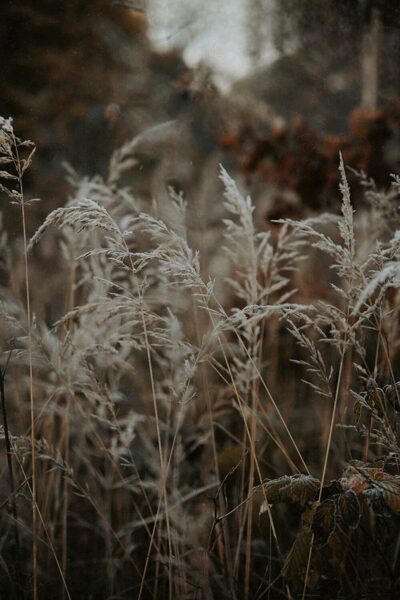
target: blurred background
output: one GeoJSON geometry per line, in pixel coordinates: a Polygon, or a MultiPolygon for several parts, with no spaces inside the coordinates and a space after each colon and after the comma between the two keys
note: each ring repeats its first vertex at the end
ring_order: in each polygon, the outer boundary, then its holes
{"type": "Polygon", "coordinates": [[[355,169],[364,169],[382,185],[387,185],[389,172],[398,170],[400,114],[400,8],[397,2],[381,0],[236,0],[218,2],[191,0],[94,0],[89,4],[82,0],[70,0],[62,5],[49,0],[11,1],[2,2],[0,32],[1,66],[0,113],[14,118],[16,131],[38,144],[38,155],[29,180],[33,195],[44,200],[35,214],[39,222],[52,207],[64,203],[64,161],[72,165],[80,175],[99,173],[105,175],[110,154],[118,145],[156,125],[166,124],[143,137],[136,149],[140,165],[131,183],[142,197],[164,194],[169,184],[184,191],[192,204],[199,205],[199,197],[216,194],[212,184],[219,161],[250,191],[262,214],[299,213],[305,208],[316,210],[336,203],[338,150],[342,150],[346,162],[355,169]]]}

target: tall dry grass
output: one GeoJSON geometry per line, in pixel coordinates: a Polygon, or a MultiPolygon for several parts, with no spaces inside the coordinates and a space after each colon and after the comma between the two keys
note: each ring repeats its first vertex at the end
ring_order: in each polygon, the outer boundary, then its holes
{"type": "MultiPolygon", "coordinates": [[[[361,174],[369,207],[354,215],[344,164],[340,161],[341,214],[320,214],[302,221],[284,220],[260,232],[254,224],[254,205],[221,167],[221,196],[226,216],[221,225],[220,243],[206,252],[225,272],[224,283],[209,278],[210,266],[193,246],[186,225],[192,206],[172,188],[168,206],[147,205],[121,182],[136,174],[135,142],[113,155],[108,178],[80,178],[70,169],[71,196],[66,205],[54,210],[27,243],[25,224],[21,244],[12,248],[2,232],[0,339],[2,345],[3,469],[8,465],[9,483],[3,477],[0,561],[2,588],[7,597],[68,598],[261,598],[397,596],[399,575],[399,460],[398,309],[399,243],[397,210],[399,178],[387,193],[380,192],[361,174]],[[325,266],[325,279],[304,287],[317,263],[325,266]],[[46,322],[46,304],[53,317],[46,322]]],[[[23,219],[29,200],[23,195],[22,176],[32,160],[16,154],[29,145],[15,137],[11,120],[1,120],[2,191],[20,206],[23,219]]]]}

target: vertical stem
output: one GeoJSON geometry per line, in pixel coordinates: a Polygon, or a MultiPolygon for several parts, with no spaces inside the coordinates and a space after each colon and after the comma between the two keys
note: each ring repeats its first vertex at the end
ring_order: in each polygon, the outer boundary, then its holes
{"type": "Polygon", "coordinates": [[[15,576],[17,591],[17,597],[20,598],[22,591],[22,576],[21,563],[20,544],[18,526],[18,518],[15,491],[15,483],[13,470],[11,440],[8,424],[5,397],[5,386],[4,386],[6,371],[6,366],[4,369],[0,368],[0,393],[3,422],[8,466],[9,480],[11,495],[11,508],[14,521],[13,532],[14,530],[15,552],[16,556],[15,569],[15,576]]]}
{"type": "MultiPolygon", "coordinates": [[[[65,580],[67,580],[68,554],[68,517],[69,495],[69,487],[67,477],[64,476],[63,485],[63,497],[62,520],[62,548],[61,567],[65,580]]],[[[69,457],[70,418],[70,407],[72,398],[71,391],[72,387],[70,370],[68,368],[68,391],[66,400],[64,424],[64,461],[68,465],[69,457]]],[[[67,302],[66,312],[72,310],[75,302],[74,286],[75,282],[75,257],[72,257],[72,266],[70,274],[70,281],[69,292],[67,302]]],[[[63,586],[63,600],[65,597],[65,589],[63,586]]]]}
{"type": "Polygon", "coordinates": [[[251,352],[252,360],[252,370],[251,403],[252,411],[250,429],[250,434],[253,441],[250,456],[250,467],[248,487],[248,495],[249,499],[248,503],[247,522],[246,552],[245,571],[244,594],[245,600],[248,600],[250,588],[250,573],[252,560],[252,538],[253,516],[253,502],[252,491],[254,486],[255,466],[255,462],[256,458],[255,453],[257,430],[256,414],[258,390],[255,369],[255,361],[260,359],[260,349],[262,345],[261,340],[254,333],[253,347],[251,352]],[[260,348],[257,350],[257,343],[260,348]]]}
{"type": "MultiPolygon", "coordinates": [[[[66,476],[64,476],[63,485],[62,533],[62,548],[61,567],[65,580],[67,580],[67,570],[68,548],[68,506],[69,502],[68,481],[66,476]]],[[[70,457],[69,456],[70,416],[69,418],[70,404],[70,392],[68,391],[66,406],[65,408],[66,412],[64,422],[64,460],[67,465],[70,457]]],[[[63,598],[64,600],[66,591],[63,585],[63,598]]]]}
{"type": "MultiPolygon", "coordinates": [[[[343,349],[339,369],[338,377],[335,394],[329,431],[325,454],[318,499],[319,504],[321,501],[323,488],[325,481],[330,450],[338,403],[342,377],[343,368],[346,351],[347,350],[343,349]]],[[[304,600],[307,588],[313,546],[314,538],[314,533],[311,540],[307,565],[302,596],[302,600],[304,600]]]]}
{"type": "Polygon", "coordinates": [[[248,497],[249,495],[247,518],[246,556],[245,567],[244,599],[247,600],[249,596],[250,584],[250,573],[252,560],[252,536],[253,514],[253,499],[251,495],[254,486],[255,464],[254,448],[256,441],[256,420],[254,412],[255,409],[254,392],[253,393],[252,407],[253,409],[250,429],[250,433],[253,441],[253,446],[251,450],[250,461],[250,469],[248,487],[248,497]]]}
{"type": "Polygon", "coordinates": [[[32,582],[33,594],[33,600],[37,600],[37,500],[36,477],[35,421],[34,412],[33,368],[32,351],[32,325],[30,295],[30,285],[28,263],[27,237],[24,194],[22,176],[23,174],[19,154],[17,141],[13,132],[13,139],[15,151],[15,165],[18,175],[21,199],[21,209],[24,253],[24,263],[26,294],[26,303],[28,327],[28,349],[29,371],[30,420],[31,428],[31,450],[32,472],[32,566],[33,578],[32,582]]]}

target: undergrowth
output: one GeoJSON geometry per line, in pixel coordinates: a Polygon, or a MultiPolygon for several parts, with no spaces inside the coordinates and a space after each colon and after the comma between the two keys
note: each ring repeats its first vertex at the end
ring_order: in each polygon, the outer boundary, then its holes
{"type": "Polygon", "coordinates": [[[254,206],[222,167],[220,174],[226,217],[221,225],[220,246],[206,250],[226,270],[224,295],[198,250],[193,248],[186,222],[190,204],[172,188],[168,207],[148,206],[123,183],[136,175],[135,142],[127,144],[111,158],[109,177],[80,178],[69,168],[68,177],[72,192],[67,204],[53,211],[27,244],[25,207],[32,202],[24,196],[23,177],[32,159],[32,143],[17,139],[10,120],[2,119],[0,134],[2,191],[22,209],[22,246],[1,233],[0,341],[1,345],[2,457],[0,575],[4,597],[67,598],[348,598],[397,598],[400,591],[399,538],[400,488],[398,333],[399,223],[397,208],[400,180],[394,176],[389,192],[381,192],[361,173],[368,207],[354,215],[344,165],[340,158],[341,213],[317,215],[302,221],[282,220],[258,231],[253,220],[254,206]],[[304,293],[304,277],[312,273],[317,261],[326,267],[326,280],[314,282],[304,293]],[[48,305],[55,318],[45,318],[48,305]]]}

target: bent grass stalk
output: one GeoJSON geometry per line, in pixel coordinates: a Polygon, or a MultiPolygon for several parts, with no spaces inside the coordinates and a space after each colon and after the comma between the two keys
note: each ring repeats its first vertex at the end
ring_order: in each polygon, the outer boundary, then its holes
{"type": "Polygon", "coordinates": [[[32,331],[32,323],[30,293],[30,281],[28,263],[28,250],[25,203],[23,181],[23,175],[22,164],[20,159],[17,141],[15,137],[14,131],[12,131],[12,137],[14,145],[15,153],[14,165],[17,173],[20,192],[20,201],[22,224],[24,259],[25,282],[26,292],[26,305],[28,328],[28,350],[29,372],[29,391],[30,405],[31,443],[32,479],[32,550],[33,600],[37,600],[37,500],[36,477],[36,454],[35,443],[36,439],[35,430],[35,416],[33,380],[32,331]]]}
{"type": "MultiPolygon", "coordinates": [[[[344,348],[341,355],[341,358],[339,367],[338,378],[336,386],[334,401],[332,412],[328,437],[325,453],[318,498],[317,503],[321,502],[323,488],[325,481],[329,456],[330,452],[337,409],[341,386],[342,375],[345,357],[346,353],[346,349],[344,348]]],[[[302,600],[306,599],[305,598],[308,582],[313,547],[314,539],[314,534],[313,532],[311,539],[304,582],[302,597],[302,600]]]]}
{"type": "MultiPolygon", "coordinates": [[[[143,309],[143,299],[138,282],[137,282],[137,291],[140,301],[141,318],[145,340],[148,365],[153,401],[153,406],[156,424],[157,440],[159,453],[163,493],[166,509],[166,519],[169,549],[169,589],[170,599],[172,596],[172,546],[171,548],[172,540],[170,530],[169,521],[167,495],[166,483],[167,479],[167,468],[164,459],[161,436],[160,426],[153,370],[150,345],[148,337],[147,327],[143,309]]],[[[152,547],[154,543],[154,537],[157,526],[157,520],[161,506],[162,496],[160,498],[157,509],[156,516],[150,540],[138,596],[138,600],[142,597],[143,589],[152,547]]],[[[134,273],[134,265],[130,256],[132,272],[134,273]]],[[[124,240],[127,253],[130,257],[129,251],[124,240]]]]}

